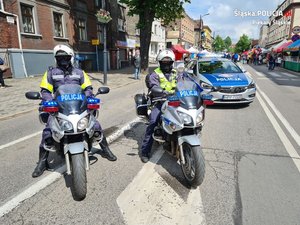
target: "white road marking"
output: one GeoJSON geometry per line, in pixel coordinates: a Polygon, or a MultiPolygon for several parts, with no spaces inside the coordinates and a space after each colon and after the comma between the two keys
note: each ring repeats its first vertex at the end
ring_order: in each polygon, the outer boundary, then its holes
{"type": "Polygon", "coordinates": [[[261,72],[256,71],[256,74],[261,77],[266,77],[264,76],[266,75],[261,72]]]}
{"type": "Polygon", "coordinates": [[[156,225],[171,225],[175,224],[182,225],[188,224],[195,225],[202,225],[206,224],[200,192],[199,188],[194,190],[190,190],[189,195],[186,201],[177,194],[154,169],[158,160],[160,159],[164,152],[163,150],[158,150],[152,157],[150,162],[144,165],[137,175],[121,194],[117,199],[118,206],[119,206],[127,225],[149,225],[147,224],[156,225]]]}
{"type": "MultiPolygon", "coordinates": [[[[62,176],[66,170],[66,166],[61,166],[53,172],[52,172],[40,180],[29,187],[25,190],[18,194],[8,201],[1,206],[0,207],[0,217],[8,213],[23,202],[25,200],[33,196],[43,189],[51,184],[62,176]]],[[[107,138],[108,143],[110,143],[118,138],[122,135],[124,131],[129,129],[137,122],[141,119],[137,118],[136,118],[118,130],[108,137],[107,138]]],[[[40,134],[42,132],[38,132],[38,133],[33,134],[17,140],[19,141],[13,143],[17,143],[19,142],[27,139],[36,135],[40,134]]]]}
{"type": "Polygon", "coordinates": [[[268,72],[268,74],[274,77],[282,77],[280,75],[274,72],[268,72]]]}
{"type": "Polygon", "coordinates": [[[284,74],[284,75],[292,78],[296,78],[297,76],[289,73],[283,72],[281,73],[284,74]]]}
{"type": "Polygon", "coordinates": [[[259,93],[257,93],[257,97],[261,105],[270,121],[279,137],[289,155],[293,161],[297,168],[300,174],[300,157],[299,155],[295,149],[292,144],[289,140],[277,121],[271,112],[268,108],[266,104],[263,100],[259,93]]]}
{"type": "Polygon", "coordinates": [[[41,134],[43,132],[41,131],[34,133],[30,135],[28,135],[26,136],[11,142],[0,146],[0,150],[11,146],[23,141],[24,141],[33,137],[41,134]]]}
{"type": "Polygon", "coordinates": [[[300,137],[293,127],[289,124],[289,123],[276,107],[267,95],[262,91],[261,91],[259,87],[257,86],[258,91],[259,91],[264,98],[270,106],[276,115],[283,124],[294,139],[298,145],[299,147],[300,145],[300,137]]]}

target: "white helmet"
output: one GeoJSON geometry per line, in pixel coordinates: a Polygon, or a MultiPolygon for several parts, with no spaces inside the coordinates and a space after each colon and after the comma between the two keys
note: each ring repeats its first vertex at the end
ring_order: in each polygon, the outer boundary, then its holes
{"type": "Polygon", "coordinates": [[[163,50],[158,54],[157,59],[157,61],[162,61],[163,59],[164,58],[169,57],[167,58],[171,58],[172,61],[175,61],[175,55],[172,50],[168,49],[164,50],[163,50]]]}
{"type": "MultiPolygon", "coordinates": [[[[54,55],[54,57],[61,55],[67,55],[71,56],[71,63],[73,66],[74,60],[74,53],[73,49],[66,45],[60,44],[55,46],[53,51],[54,55]]],[[[56,59],[55,60],[56,62],[56,59]]]]}

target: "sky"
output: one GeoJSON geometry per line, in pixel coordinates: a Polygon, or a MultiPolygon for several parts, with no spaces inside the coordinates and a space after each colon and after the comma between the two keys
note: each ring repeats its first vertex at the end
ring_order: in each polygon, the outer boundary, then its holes
{"type": "Polygon", "coordinates": [[[184,6],[186,13],[193,19],[199,20],[200,15],[210,14],[202,17],[204,24],[209,26],[212,30],[212,34],[219,35],[224,39],[228,36],[231,37],[233,43],[236,43],[243,34],[245,34],[254,39],[259,39],[259,29],[263,23],[268,23],[269,17],[284,0],[191,0],[191,3],[186,3],[184,6]]]}

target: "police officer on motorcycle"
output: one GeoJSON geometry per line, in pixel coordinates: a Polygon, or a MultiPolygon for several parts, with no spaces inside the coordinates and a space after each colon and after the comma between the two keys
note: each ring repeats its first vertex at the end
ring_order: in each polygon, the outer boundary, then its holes
{"type": "MultiPolygon", "coordinates": [[[[71,48],[66,45],[57,45],[54,49],[54,55],[57,67],[50,67],[45,73],[43,77],[40,85],[41,89],[42,101],[51,101],[53,98],[52,94],[57,90],[60,85],[69,84],[76,84],[81,85],[81,87],[84,91],[86,96],[91,96],[93,95],[91,82],[88,76],[84,71],[73,66],[74,60],[74,52],[71,48]]],[[[47,123],[42,135],[42,139],[39,148],[39,160],[36,167],[32,173],[32,177],[39,177],[48,168],[47,160],[49,152],[44,149],[44,144],[50,148],[54,143],[52,136],[51,131],[47,123]]],[[[117,158],[110,150],[106,139],[104,134],[102,140],[99,144],[104,154],[108,160],[113,161],[117,160],[117,158]]],[[[103,134],[102,128],[97,120],[94,128],[95,132],[94,136],[94,140],[99,141],[101,140],[101,133],[103,134]]]]}
{"type": "MultiPolygon", "coordinates": [[[[172,50],[167,49],[162,51],[158,54],[157,59],[159,63],[159,67],[155,69],[153,73],[149,75],[148,82],[147,86],[150,90],[155,87],[159,87],[163,89],[166,94],[170,93],[174,93],[177,81],[176,82],[177,74],[176,69],[173,69],[173,64],[175,60],[175,56],[172,50]]],[[[141,149],[141,160],[145,163],[149,161],[151,148],[153,143],[153,137],[154,129],[157,125],[161,114],[161,108],[162,104],[157,102],[154,106],[149,117],[149,125],[147,126],[141,149]]]]}

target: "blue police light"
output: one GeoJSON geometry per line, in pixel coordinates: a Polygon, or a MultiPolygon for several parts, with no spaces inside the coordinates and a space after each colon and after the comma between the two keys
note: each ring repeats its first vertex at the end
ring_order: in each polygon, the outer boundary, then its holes
{"type": "Polygon", "coordinates": [[[43,101],[42,104],[44,107],[54,107],[58,106],[58,103],[55,101],[43,101]]]}
{"type": "Polygon", "coordinates": [[[204,100],[210,100],[214,97],[213,96],[208,94],[205,94],[201,95],[201,98],[204,100]]]}
{"type": "Polygon", "coordinates": [[[99,104],[100,103],[100,99],[96,98],[88,98],[87,101],[88,104],[99,104]]]}

